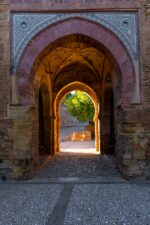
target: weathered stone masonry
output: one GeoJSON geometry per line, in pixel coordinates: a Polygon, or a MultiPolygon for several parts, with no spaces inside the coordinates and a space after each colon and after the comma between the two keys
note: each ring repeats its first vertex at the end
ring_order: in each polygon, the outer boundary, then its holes
{"type": "MultiPolygon", "coordinates": [[[[32,49],[29,61],[25,59],[23,54],[19,65],[24,65],[18,74],[14,69],[12,53],[12,13],[24,12],[33,13],[68,13],[95,12],[107,11],[116,12],[120,11],[127,12],[137,12],[139,21],[138,40],[138,58],[140,67],[139,88],[138,93],[141,99],[133,104],[124,105],[118,105],[115,109],[115,137],[116,141],[115,145],[115,149],[118,167],[124,176],[129,177],[141,177],[150,178],[150,2],[147,0],[137,0],[133,1],[125,0],[96,0],[92,1],[86,0],[60,0],[56,1],[38,0],[39,1],[29,0],[24,1],[18,0],[1,0],[0,3],[0,168],[1,174],[6,173],[10,176],[16,178],[20,177],[26,172],[32,169],[40,163],[39,157],[38,146],[39,141],[38,132],[39,127],[38,120],[38,93],[41,84],[45,83],[49,86],[49,91],[43,89],[43,98],[47,99],[49,95],[51,100],[51,105],[50,109],[45,108],[45,117],[50,121],[51,127],[46,127],[49,131],[51,154],[55,149],[54,136],[54,124],[55,116],[53,110],[53,102],[61,83],[65,80],[56,81],[56,90],[52,94],[50,90],[54,84],[48,77],[43,75],[45,68],[39,63],[43,56],[37,59],[37,63],[33,62],[30,67],[29,62],[34,54],[38,53],[37,49],[32,49]],[[36,72],[36,78],[34,82],[34,91],[31,86],[26,86],[26,80],[29,75],[27,68],[36,72]],[[30,102],[30,96],[34,96],[30,102]],[[37,104],[32,104],[35,100],[37,104]],[[18,77],[15,77],[16,73],[18,77]]],[[[100,116],[105,129],[110,113],[106,104],[104,112],[100,116]]],[[[102,142],[103,146],[107,146],[109,141],[106,140],[105,136],[108,138],[109,130],[107,125],[102,138],[102,142]]],[[[64,30],[53,30],[56,32],[50,40],[54,40],[56,36],[61,36],[61,32],[65,34],[64,30]]],[[[27,45],[27,51],[34,44],[34,40],[27,45]]],[[[98,92],[99,88],[94,86],[94,81],[92,81],[96,92],[101,96],[98,92]]],[[[131,72],[127,65],[126,74],[131,72]]],[[[61,29],[61,22],[57,27],[61,29]]],[[[34,72],[33,77],[30,81],[35,78],[34,72]]],[[[49,67],[47,71],[49,74],[49,67]]],[[[108,88],[107,92],[110,93],[108,88]]]]}

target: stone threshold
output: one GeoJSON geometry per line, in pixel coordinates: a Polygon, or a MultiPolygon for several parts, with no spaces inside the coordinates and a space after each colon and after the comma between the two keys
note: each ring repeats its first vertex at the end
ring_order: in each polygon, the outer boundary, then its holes
{"type": "Polygon", "coordinates": [[[0,181],[0,185],[3,184],[150,184],[150,180],[126,180],[122,178],[118,178],[116,177],[112,178],[104,177],[88,178],[72,177],[61,177],[59,178],[34,178],[30,180],[21,181],[0,181]]]}

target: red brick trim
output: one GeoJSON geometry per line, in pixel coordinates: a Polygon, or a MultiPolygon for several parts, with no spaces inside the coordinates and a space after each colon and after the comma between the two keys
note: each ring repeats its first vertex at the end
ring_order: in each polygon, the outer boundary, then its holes
{"type": "Polygon", "coordinates": [[[83,9],[90,10],[116,10],[134,10],[139,8],[140,6],[140,1],[138,0],[130,0],[132,1],[126,0],[117,0],[119,1],[113,0],[48,0],[50,1],[42,0],[8,0],[8,1],[10,5],[10,9],[13,11],[32,11],[40,11],[57,10],[61,11],[74,10],[85,10],[83,9]]]}

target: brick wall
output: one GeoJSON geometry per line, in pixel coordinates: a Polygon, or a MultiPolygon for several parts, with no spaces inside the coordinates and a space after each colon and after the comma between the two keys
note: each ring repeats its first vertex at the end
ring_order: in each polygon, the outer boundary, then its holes
{"type": "Polygon", "coordinates": [[[141,76],[142,82],[143,102],[143,107],[142,111],[139,112],[139,120],[144,128],[144,135],[146,140],[145,141],[147,140],[146,154],[146,159],[150,159],[150,1],[148,0],[144,0],[146,1],[141,1],[141,6],[140,23],[140,27],[141,35],[140,33],[141,51],[141,76]]]}
{"type": "Polygon", "coordinates": [[[18,10],[19,10],[22,8],[30,10],[47,10],[51,9],[65,10],[71,9],[75,10],[80,9],[78,10],[85,9],[90,9],[88,10],[95,9],[99,9],[97,8],[104,9],[109,9],[107,8],[116,9],[130,9],[130,10],[134,8],[134,9],[138,7],[139,5],[139,0],[94,0],[25,0],[9,0],[10,5],[11,9],[18,10]]]}
{"type": "Polygon", "coordinates": [[[7,105],[9,101],[10,83],[9,84],[10,75],[9,71],[10,67],[10,50],[9,31],[9,18],[8,5],[7,5],[4,0],[0,1],[0,117],[2,118],[6,118],[7,114],[7,105]]]}

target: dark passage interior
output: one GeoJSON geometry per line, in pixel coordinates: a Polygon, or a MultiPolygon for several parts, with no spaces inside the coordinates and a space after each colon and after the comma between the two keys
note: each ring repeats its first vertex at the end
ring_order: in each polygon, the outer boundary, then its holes
{"type": "Polygon", "coordinates": [[[50,120],[50,115],[49,117],[50,111],[50,105],[49,92],[46,85],[44,84],[42,84],[39,90],[38,104],[39,112],[39,154],[42,156],[51,154],[50,137],[51,137],[50,120]]]}
{"type": "MultiPolygon", "coordinates": [[[[39,90],[38,94],[39,136],[39,152],[40,156],[46,155],[48,157],[44,158],[49,160],[49,167],[53,171],[52,165],[59,167],[64,165],[69,168],[70,163],[67,159],[79,166],[81,160],[84,163],[83,157],[79,157],[77,162],[73,153],[71,158],[64,153],[60,153],[60,120],[61,120],[59,112],[60,103],[63,97],[70,91],[76,90],[78,89],[88,93],[93,98],[96,103],[95,130],[95,150],[100,152],[101,156],[94,156],[94,159],[91,153],[91,161],[100,161],[100,164],[104,159],[104,164],[100,169],[107,167],[111,157],[105,158],[106,155],[115,155],[115,142],[117,134],[118,118],[118,109],[117,105],[120,99],[121,91],[121,79],[119,75],[120,72],[114,59],[107,49],[106,49],[98,42],[86,36],[78,34],[73,34],[59,39],[47,48],[38,69],[36,77],[37,90],[39,90]],[[56,165],[54,162],[56,158],[56,165]],[[52,154],[55,158],[51,157],[52,154]]],[[[96,162],[95,167],[99,167],[96,162]]],[[[91,162],[88,158],[87,162],[91,162]]],[[[97,174],[97,170],[93,169],[97,174]]],[[[86,163],[86,156],[85,157],[85,165],[86,163]]]]}

